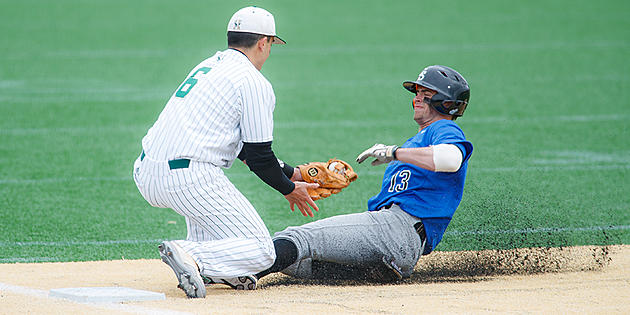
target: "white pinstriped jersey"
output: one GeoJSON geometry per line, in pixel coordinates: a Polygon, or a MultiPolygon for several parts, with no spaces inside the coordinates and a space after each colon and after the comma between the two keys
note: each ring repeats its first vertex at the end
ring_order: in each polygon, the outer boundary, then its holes
{"type": "Polygon", "coordinates": [[[218,52],[195,67],[170,99],[156,121],[142,141],[145,154],[153,160],[167,160],[185,158],[195,161],[206,162],[225,168],[229,168],[240,151],[244,142],[265,142],[273,140],[273,111],[275,107],[275,96],[271,84],[255,67],[243,53],[233,49],[218,52]]]}

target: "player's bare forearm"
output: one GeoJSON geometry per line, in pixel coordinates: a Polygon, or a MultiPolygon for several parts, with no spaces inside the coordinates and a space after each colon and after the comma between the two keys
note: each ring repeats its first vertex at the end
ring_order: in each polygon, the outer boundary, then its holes
{"type": "Polygon", "coordinates": [[[409,163],[430,171],[435,171],[435,166],[433,156],[433,147],[421,147],[419,148],[398,148],[395,153],[396,159],[400,161],[405,163],[409,163]]]}

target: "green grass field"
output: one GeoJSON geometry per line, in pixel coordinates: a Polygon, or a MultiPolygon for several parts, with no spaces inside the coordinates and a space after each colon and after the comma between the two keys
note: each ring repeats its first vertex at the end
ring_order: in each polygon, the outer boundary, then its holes
{"type": "MultiPolygon", "coordinates": [[[[476,147],[470,162],[464,198],[438,250],[456,250],[597,244],[630,244],[630,92],[630,19],[630,1],[456,1],[262,1],[255,3],[275,14],[278,33],[289,45],[274,48],[262,72],[274,86],[276,97],[274,152],[291,164],[336,157],[352,161],[360,151],[375,143],[400,144],[417,132],[410,105],[411,95],[402,88],[401,81],[415,79],[424,65],[447,64],[460,71],[471,84],[471,103],[464,117],[457,121],[476,147]]],[[[171,210],[152,208],[140,197],[131,177],[131,165],[141,150],[140,141],[168,99],[196,63],[225,47],[225,27],[233,11],[252,3],[240,1],[26,1],[0,1],[0,262],[23,262],[158,258],[156,247],[160,240],[185,238],[185,220],[171,210]]],[[[226,173],[256,207],[271,232],[313,220],[289,211],[286,199],[256,178],[246,167],[237,162],[226,173]]],[[[341,194],[318,202],[321,209],[314,219],[366,210],[366,200],[378,192],[384,167],[354,164],[360,179],[341,194]]]]}

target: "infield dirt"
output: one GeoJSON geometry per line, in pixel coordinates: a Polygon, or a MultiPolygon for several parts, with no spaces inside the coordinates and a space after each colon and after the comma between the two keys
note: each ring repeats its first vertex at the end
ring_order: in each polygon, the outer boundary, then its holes
{"type": "Polygon", "coordinates": [[[269,276],[259,281],[259,289],[254,291],[235,291],[223,286],[209,287],[206,299],[186,299],[182,291],[176,288],[177,283],[171,270],[159,260],[130,260],[60,263],[0,264],[0,314],[103,314],[154,313],[159,314],[182,313],[207,314],[279,314],[340,313],[363,314],[378,313],[395,314],[438,313],[581,313],[630,314],[630,245],[610,246],[589,246],[562,248],[543,248],[457,252],[436,252],[421,258],[411,279],[395,284],[375,284],[362,281],[320,280],[303,281],[280,275],[269,276]],[[114,304],[84,304],[49,298],[45,295],[51,288],[120,286],[165,293],[167,300],[114,304]]]}

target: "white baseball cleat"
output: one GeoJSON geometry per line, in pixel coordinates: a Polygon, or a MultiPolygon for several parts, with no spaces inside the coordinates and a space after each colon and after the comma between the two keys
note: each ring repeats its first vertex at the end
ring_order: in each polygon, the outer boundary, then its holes
{"type": "Polygon", "coordinates": [[[202,275],[203,280],[206,285],[217,284],[223,284],[227,285],[236,290],[255,290],[257,285],[257,280],[256,276],[246,276],[230,278],[212,277],[202,275]]]}
{"type": "Polygon", "coordinates": [[[189,298],[205,298],[206,294],[206,289],[198,269],[197,265],[191,256],[185,253],[183,249],[173,241],[164,241],[158,246],[161,258],[174,272],[179,282],[178,287],[184,291],[189,298]]]}

